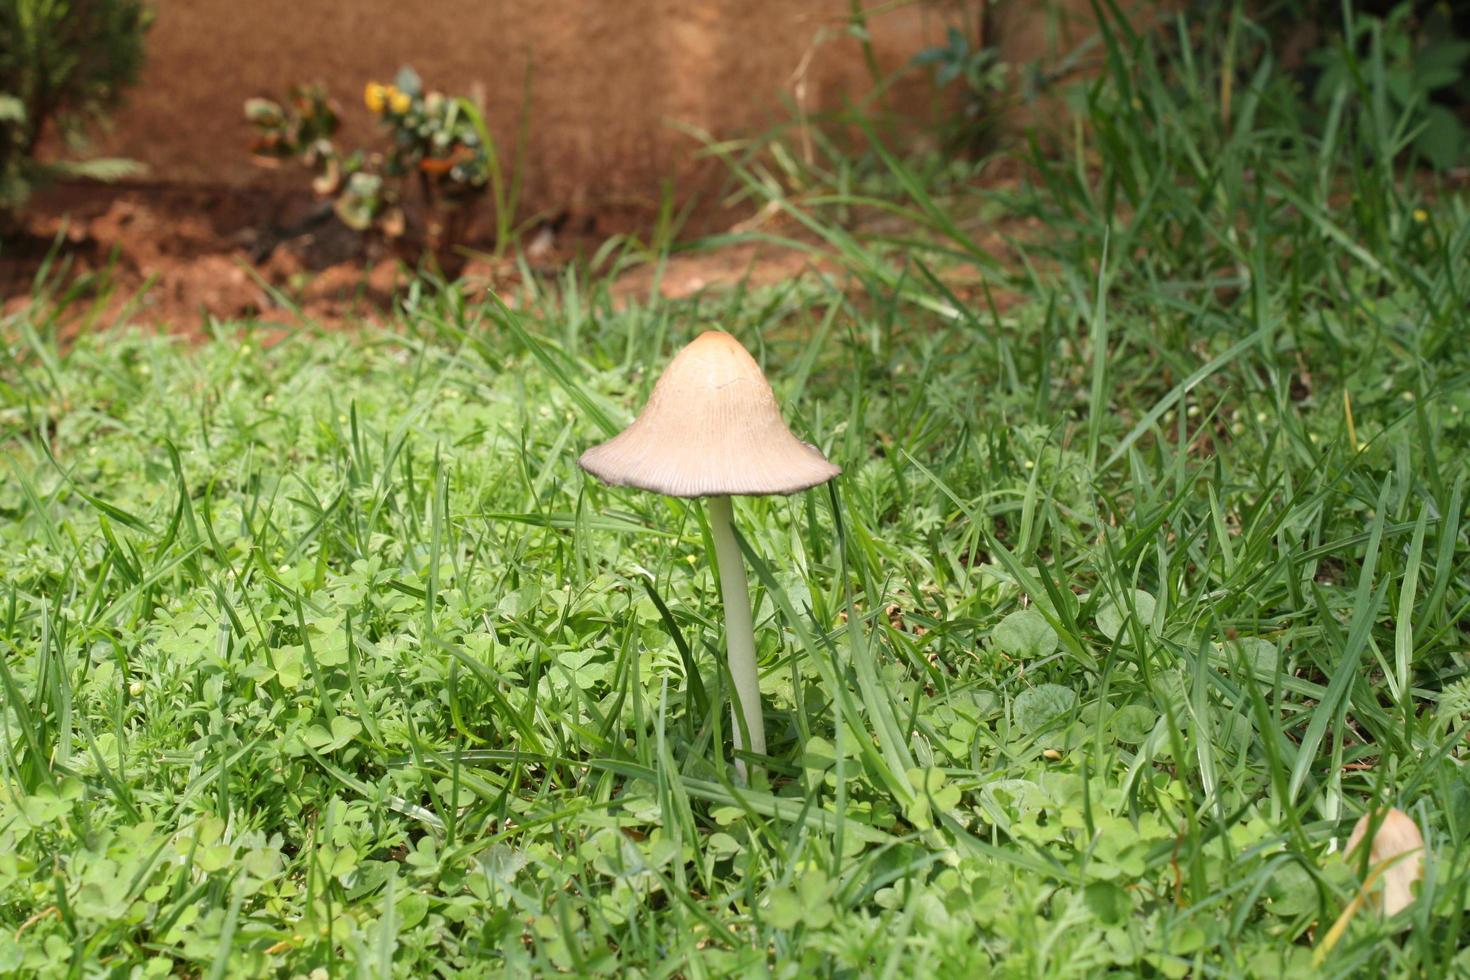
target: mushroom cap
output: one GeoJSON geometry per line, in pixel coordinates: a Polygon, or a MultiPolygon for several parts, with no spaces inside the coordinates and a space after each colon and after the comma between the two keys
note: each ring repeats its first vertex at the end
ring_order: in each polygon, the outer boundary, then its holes
{"type": "MultiPolygon", "coordinates": [[[[1383,889],[1380,901],[1383,914],[1392,916],[1413,902],[1412,883],[1422,878],[1424,841],[1418,826],[1408,815],[1398,808],[1389,808],[1381,817],[1377,830],[1369,844],[1369,868],[1390,861],[1394,862],[1382,872],[1383,889]]],[[[1376,814],[1369,810],[1360,818],[1349,837],[1344,853],[1351,860],[1356,860],[1355,852],[1360,846],[1376,814]]]]}
{"type": "Polygon", "coordinates": [[[707,331],[681,350],[664,370],[643,410],[629,427],[609,441],[588,449],[578,461],[582,468],[610,485],[628,486],[676,497],[791,494],[822,483],[842,472],[816,448],[797,439],[786,426],[772,390],[757,363],[737,340],[723,331],[707,331]]]}

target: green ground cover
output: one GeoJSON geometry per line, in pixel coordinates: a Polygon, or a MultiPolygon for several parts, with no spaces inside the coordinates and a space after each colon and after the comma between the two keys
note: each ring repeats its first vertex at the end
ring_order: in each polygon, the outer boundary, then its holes
{"type": "Polygon", "coordinates": [[[482,975],[488,971],[630,976],[1247,975],[1303,973],[1357,886],[1340,844],[1372,802],[1400,805],[1426,830],[1428,872],[1417,902],[1391,923],[1361,911],[1319,965],[1324,974],[1469,972],[1470,784],[1464,765],[1470,718],[1470,539],[1465,520],[1470,431],[1470,207],[1394,170],[1401,128],[1375,116],[1366,69],[1322,129],[1307,132],[1268,62],[1231,95],[1207,54],[1140,57],[1150,40],[1116,36],[1078,143],[1004,196],[882,154],[826,159],[803,174],[800,197],[743,158],[730,161],[747,186],[816,231],[839,273],[760,290],[614,307],[604,283],[567,277],[511,310],[427,279],[414,284],[392,331],[298,336],[262,351],[249,324],[221,324],[202,347],[121,331],[54,343],[56,296],[2,324],[12,360],[0,370],[0,970],[39,975],[482,975]],[[712,322],[732,331],[765,365],[794,429],[845,468],[836,484],[795,497],[736,501],[750,551],[770,760],[747,789],[731,766],[718,598],[700,505],[601,486],[576,469],[576,454],[630,420],[670,353],[712,322]],[[1040,217],[1018,268],[1002,269],[973,240],[987,215],[1040,217]],[[845,214],[874,206],[898,212],[909,232],[887,239],[850,232],[845,214]],[[1021,297],[1004,311],[952,285],[965,273],[1021,297]]]}

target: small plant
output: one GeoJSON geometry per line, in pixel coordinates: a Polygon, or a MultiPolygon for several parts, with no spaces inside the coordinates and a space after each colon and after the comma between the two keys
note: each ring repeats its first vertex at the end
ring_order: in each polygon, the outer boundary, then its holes
{"type": "Polygon", "coordinates": [[[1470,106],[1470,40],[1457,35],[1449,11],[1435,6],[1419,17],[1412,2],[1401,2],[1382,18],[1361,13],[1351,18],[1340,43],[1322,47],[1311,59],[1320,70],[1312,100],[1319,108],[1329,107],[1340,91],[1359,91],[1367,104],[1369,117],[1379,139],[1392,132],[1434,168],[1445,169],[1463,163],[1470,151],[1470,130],[1451,105],[1470,106]]]}
{"type": "Polygon", "coordinates": [[[310,166],[315,166],[321,158],[335,154],[331,141],[339,126],[339,116],[324,88],[319,85],[297,85],[290,88],[284,105],[262,98],[248,99],[245,104],[246,118],[256,127],[257,135],[250,152],[261,158],[278,159],[299,157],[310,166]]]}
{"type": "Polygon", "coordinates": [[[946,122],[943,128],[946,141],[955,149],[978,149],[988,143],[992,134],[996,104],[1006,85],[1007,71],[995,47],[975,47],[961,29],[952,26],[948,29],[945,44],[923,49],[912,60],[912,65],[930,68],[936,85],[942,90],[959,84],[961,101],[957,117],[946,122]]]}
{"type": "Polygon", "coordinates": [[[1394,162],[1411,153],[1419,162],[1441,170],[1464,164],[1470,149],[1470,9],[1431,0],[1401,0],[1395,3],[1343,4],[1336,0],[1288,0],[1253,13],[1250,19],[1264,35],[1302,97],[1299,118],[1292,122],[1319,136],[1341,120],[1350,121],[1358,144],[1371,158],[1394,162]]]}
{"type": "Polygon", "coordinates": [[[81,145],[87,126],[103,121],[120,100],[125,89],[136,81],[143,59],[143,37],[152,20],[151,11],[139,0],[0,0],[0,133],[0,213],[22,206],[36,183],[62,176],[112,180],[139,172],[142,167],[131,161],[111,159],[41,163],[34,156],[44,137],[54,129],[72,146],[81,145]]]}
{"type": "Polygon", "coordinates": [[[385,131],[390,145],[385,151],[344,151],[333,142],[340,122],[337,108],[321,85],[293,86],[283,103],[261,98],[247,100],[244,113],[257,132],[251,151],[262,161],[296,158],[315,172],[312,188],[320,196],[332,198],[334,211],[343,223],[359,232],[375,231],[392,240],[409,230],[404,204],[416,187],[425,219],[425,242],[436,251],[461,242],[469,219],[491,180],[491,146],[480,109],[469,98],[424,90],[420,77],[409,67],[402,68],[391,85],[370,81],[364,89],[364,103],[385,131]]]}

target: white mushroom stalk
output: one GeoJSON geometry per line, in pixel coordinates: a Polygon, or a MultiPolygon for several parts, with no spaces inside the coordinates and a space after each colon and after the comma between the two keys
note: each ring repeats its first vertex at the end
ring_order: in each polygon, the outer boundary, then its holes
{"type": "MultiPolygon", "coordinates": [[[[718,563],[726,624],[726,639],[729,669],[736,697],[731,707],[733,741],[737,753],[743,748],[742,723],[749,737],[749,750],[756,755],[766,755],[766,743],[755,652],[753,622],[744,563],[733,529],[733,509],[730,496],[715,496],[708,500],[709,525],[718,563]]],[[[737,760],[737,767],[744,773],[744,764],[737,760]]]]}
{"type": "MultiPolygon", "coordinates": [[[[732,710],[735,748],[752,753],[763,756],[766,750],[748,585],[742,557],[733,531],[731,495],[793,494],[829,480],[841,472],[814,447],[797,439],[785,424],[769,383],[750,354],[730,334],[709,330],[680,351],[660,376],[648,401],[632,425],[611,440],[587,450],[578,461],[583,468],[611,486],[630,486],[671,496],[709,498],[709,522],[722,584],[729,666],[736,697],[732,710]]],[[[747,774],[744,764],[736,760],[742,778],[747,774]]]]}

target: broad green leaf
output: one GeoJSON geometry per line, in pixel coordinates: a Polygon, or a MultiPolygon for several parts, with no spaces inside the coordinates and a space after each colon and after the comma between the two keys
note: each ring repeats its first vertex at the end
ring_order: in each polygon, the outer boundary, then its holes
{"type": "Polygon", "coordinates": [[[1058,646],[1058,635],[1042,614],[1034,609],[1028,608],[1015,611],[1006,616],[995,628],[992,634],[992,641],[1001,652],[1019,660],[1032,661],[1046,657],[1055,652],[1058,646]]]}
{"type": "Polygon", "coordinates": [[[1100,632],[1110,640],[1116,640],[1123,631],[1124,625],[1133,611],[1140,619],[1140,625],[1146,630],[1151,628],[1156,607],[1156,600],[1151,594],[1138,590],[1131,590],[1132,612],[1127,604],[1111,599],[1105,599],[1099,608],[1096,617],[1096,623],[1100,632]]]}
{"type": "Polygon", "coordinates": [[[1121,708],[1113,715],[1109,724],[1109,728],[1115,738],[1123,744],[1134,745],[1142,743],[1155,726],[1158,716],[1157,712],[1150,707],[1140,704],[1131,704],[1121,708]]]}
{"type": "Polygon", "coordinates": [[[1056,720],[1070,713],[1077,704],[1077,694],[1071,689],[1060,685],[1047,683],[1027,690],[1018,695],[1013,704],[1013,713],[1016,724],[1023,733],[1034,734],[1044,729],[1056,720]]]}

